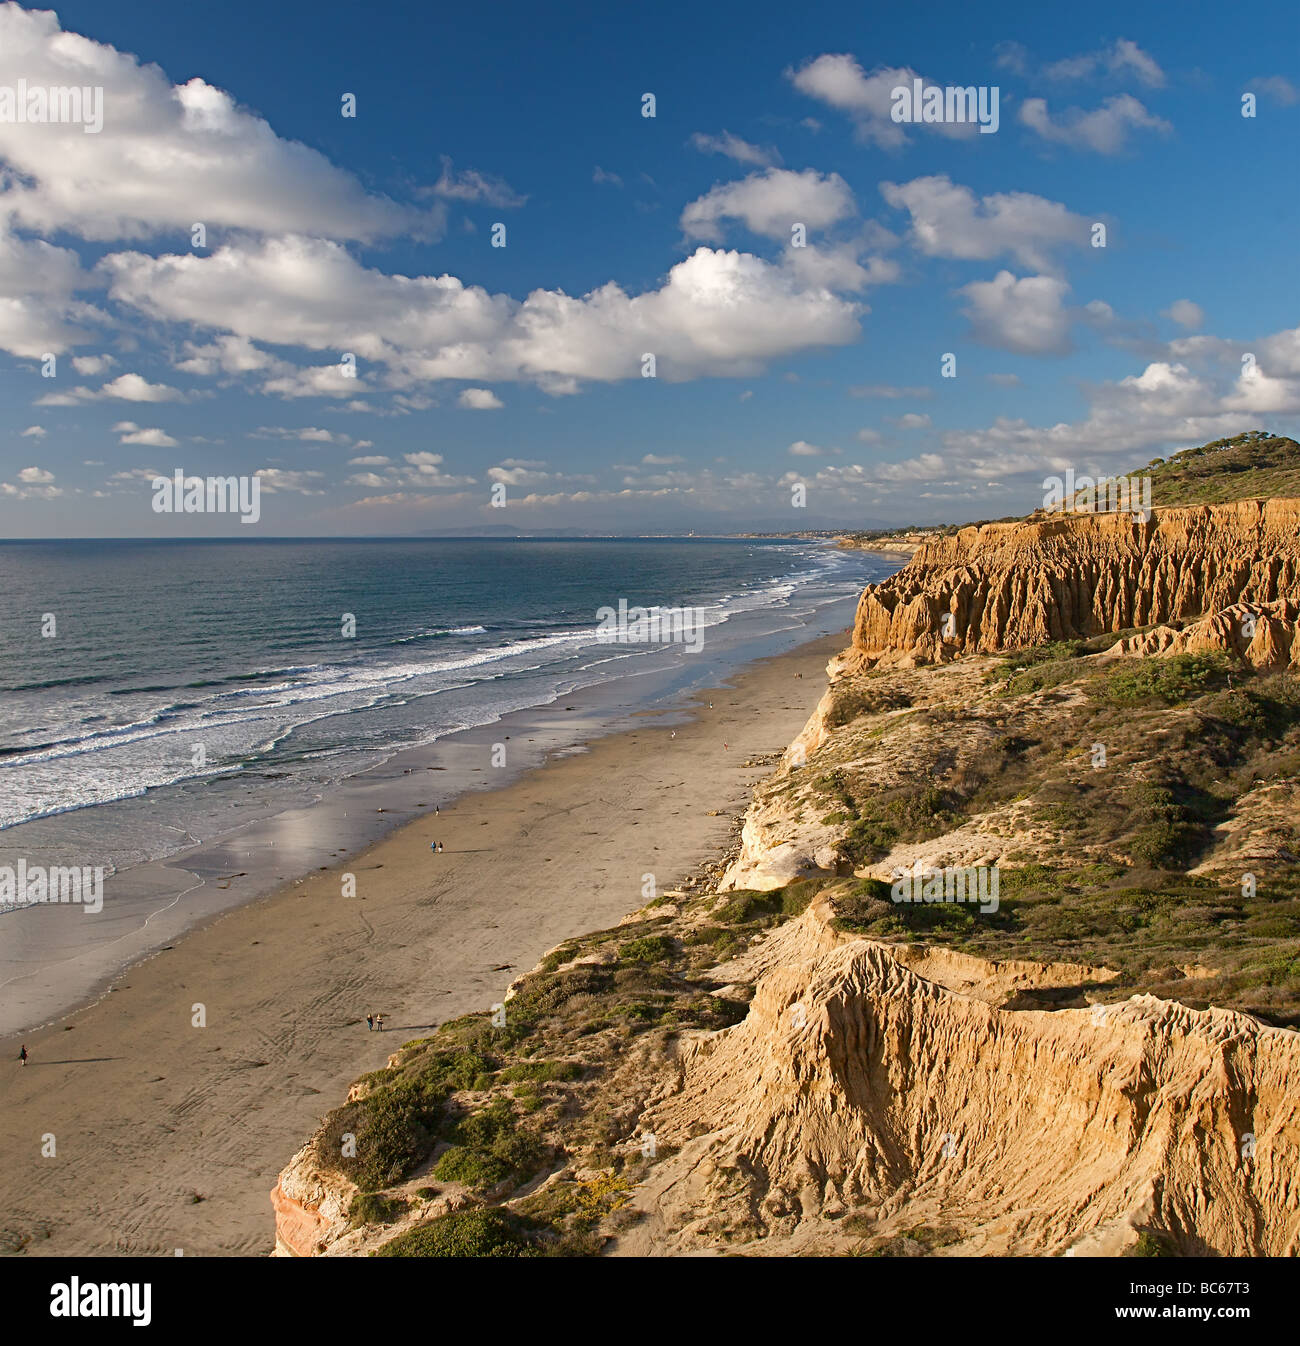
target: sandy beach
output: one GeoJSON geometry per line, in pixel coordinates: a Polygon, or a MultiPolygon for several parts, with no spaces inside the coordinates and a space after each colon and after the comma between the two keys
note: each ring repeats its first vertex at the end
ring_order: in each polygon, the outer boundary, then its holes
{"type": "Polygon", "coordinates": [[[800,729],[825,688],[825,661],[846,643],[838,634],[746,667],[722,687],[697,698],[689,720],[667,727],[646,716],[639,727],[597,740],[584,752],[555,759],[498,790],[477,792],[398,830],[357,856],[212,921],[120,976],[102,1000],[24,1039],[32,1060],[18,1066],[19,1038],[3,1039],[5,1138],[0,1177],[0,1250],[30,1254],[261,1255],[271,1251],[274,1231],[269,1195],[278,1172],[355,1077],[382,1064],[399,1045],[445,1019],[497,1003],[512,979],[563,938],[612,924],[642,904],[643,875],[652,874],[661,892],[721,849],[753,783],[771,767],[742,765],[748,757],[781,751],[800,729]],[[371,1010],[387,1015],[387,1032],[368,1034],[364,1018],[371,1010]],[[355,874],[356,896],[341,897],[344,872],[355,874]]]}

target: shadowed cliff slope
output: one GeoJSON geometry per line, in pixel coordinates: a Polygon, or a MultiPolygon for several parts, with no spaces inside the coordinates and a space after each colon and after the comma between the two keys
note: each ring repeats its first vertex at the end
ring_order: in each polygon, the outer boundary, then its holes
{"type": "Polygon", "coordinates": [[[685,1054],[682,1082],[644,1120],[662,1144],[681,1149],[656,1170],[633,1201],[651,1220],[626,1236],[627,1244],[661,1252],[696,1252],[720,1233],[757,1251],[822,1251],[845,1244],[844,1217],[872,1250],[921,1225],[939,1232],[945,1253],[1123,1252],[1145,1232],[1181,1253],[1294,1255],[1300,1230],[1300,1193],[1290,1179],[1288,1156],[1300,1136],[1300,1037],[1225,1011],[1197,1012],[1145,995],[1114,1005],[1052,1012],[998,1008],[909,970],[885,946],[859,939],[827,947],[820,930],[828,912],[817,903],[782,934],[782,957],[761,976],[745,1022],[692,1045],[685,1054]]]}

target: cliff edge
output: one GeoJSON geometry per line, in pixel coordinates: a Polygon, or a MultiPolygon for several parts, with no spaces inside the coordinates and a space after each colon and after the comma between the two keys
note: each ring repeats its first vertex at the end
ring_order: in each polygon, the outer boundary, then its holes
{"type": "MultiPolygon", "coordinates": [[[[1300,499],[1272,499],[1153,510],[1147,522],[1129,513],[1068,514],[1018,523],[986,523],[922,545],[901,571],[864,591],[855,616],[851,648],[839,667],[849,670],[945,662],[971,653],[989,653],[1210,616],[1235,604],[1272,605],[1300,593],[1300,499]]],[[[1282,662],[1291,659],[1289,641],[1282,662]]]]}

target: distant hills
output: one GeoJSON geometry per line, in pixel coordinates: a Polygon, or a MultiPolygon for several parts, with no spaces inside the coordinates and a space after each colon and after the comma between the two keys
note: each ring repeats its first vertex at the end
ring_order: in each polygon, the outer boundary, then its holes
{"type": "MultiPolygon", "coordinates": [[[[1252,430],[1153,460],[1126,473],[1132,478],[1150,477],[1154,507],[1223,503],[1246,498],[1300,498],[1300,442],[1262,430],[1252,430]]],[[[792,529],[784,518],[753,520],[747,531],[735,532],[722,520],[698,521],[692,530],[684,525],[677,533],[597,534],[573,527],[522,529],[508,524],[463,526],[455,529],[430,530],[421,536],[445,538],[577,538],[601,536],[679,536],[764,538],[777,537],[807,540],[845,538],[845,545],[871,550],[882,549],[880,543],[906,539],[908,534],[936,537],[947,535],[968,523],[888,525],[878,520],[862,519],[852,528],[827,527],[792,529]]],[[[1016,521],[1023,516],[1012,515],[973,523],[1016,521]]],[[[1027,518],[1040,517],[1042,510],[1035,510],[1027,518]]]]}

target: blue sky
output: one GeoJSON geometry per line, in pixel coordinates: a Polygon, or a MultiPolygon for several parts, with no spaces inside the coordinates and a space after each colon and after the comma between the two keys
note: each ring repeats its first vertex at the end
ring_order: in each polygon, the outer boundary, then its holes
{"type": "Polygon", "coordinates": [[[0,536],[128,536],[251,532],[227,516],[160,516],[149,507],[154,474],[260,474],[263,534],[403,534],[487,526],[617,532],[834,526],[994,517],[1035,507],[1052,473],[1125,470],[1177,448],[1252,427],[1296,434],[1300,417],[1300,321],[1295,240],[1300,22],[1292,5],[1259,5],[1241,22],[1210,6],[731,5],[427,7],[283,2],[188,6],[79,0],[49,13],[0,4],[0,85],[103,87],[103,127],[0,122],[0,536]],[[893,122],[891,89],[917,78],[927,85],[999,88],[999,129],[893,122]]]}

